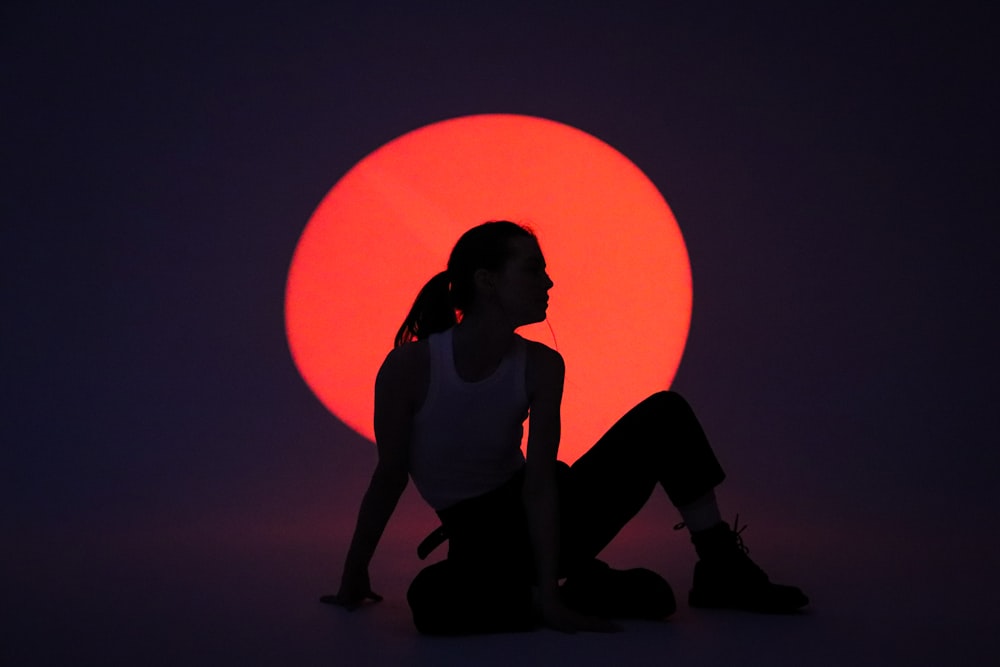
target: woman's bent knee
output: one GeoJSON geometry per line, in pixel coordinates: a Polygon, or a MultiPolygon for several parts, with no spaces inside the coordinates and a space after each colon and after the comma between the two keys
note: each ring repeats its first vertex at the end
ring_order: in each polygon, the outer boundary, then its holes
{"type": "Polygon", "coordinates": [[[656,415],[657,417],[674,414],[681,412],[690,412],[690,406],[684,397],[676,391],[668,390],[663,390],[652,394],[638,404],[634,410],[644,415],[656,415]]]}
{"type": "Polygon", "coordinates": [[[526,631],[534,628],[530,585],[510,582],[507,577],[492,577],[488,571],[476,576],[458,569],[446,560],[430,566],[419,572],[408,589],[407,598],[417,630],[423,634],[438,635],[459,635],[526,631]]]}

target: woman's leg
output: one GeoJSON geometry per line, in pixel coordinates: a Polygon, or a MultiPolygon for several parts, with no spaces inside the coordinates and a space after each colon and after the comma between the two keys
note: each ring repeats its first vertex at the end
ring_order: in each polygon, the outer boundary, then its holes
{"type": "MultiPolygon", "coordinates": [[[[560,486],[563,563],[568,574],[582,567],[602,550],[647,501],[658,483],[686,518],[702,520],[718,514],[712,491],[725,476],[692,409],[681,396],[673,392],[659,392],[643,401],[618,421],[587,454],[577,460],[560,486]]],[[[771,583],[767,576],[749,557],[738,532],[719,520],[713,525],[689,526],[699,556],[689,603],[701,607],[726,607],[774,613],[794,612],[808,603],[808,599],[798,588],[771,583]]]]}
{"type": "Polygon", "coordinates": [[[509,482],[486,494],[462,502],[438,513],[449,542],[447,559],[423,569],[409,587],[407,598],[418,630],[424,634],[454,635],[525,631],[535,626],[531,589],[533,574],[532,557],[521,495],[522,474],[518,473],[509,482]]]}
{"type": "Polygon", "coordinates": [[[407,598],[417,630],[423,634],[440,635],[459,635],[531,631],[535,626],[531,590],[528,584],[500,576],[503,572],[471,570],[448,558],[422,569],[408,588],[407,598]]]}
{"type": "Polygon", "coordinates": [[[587,562],[599,553],[648,500],[657,484],[662,486],[675,506],[682,507],[691,504],[710,493],[724,479],[725,475],[710,446],[701,426],[687,402],[676,392],[659,392],[644,400],[626,414],[582,457],[573,465],[560,486],[562,539],[565,566],[570,572],[577,564],[587,562]]]}

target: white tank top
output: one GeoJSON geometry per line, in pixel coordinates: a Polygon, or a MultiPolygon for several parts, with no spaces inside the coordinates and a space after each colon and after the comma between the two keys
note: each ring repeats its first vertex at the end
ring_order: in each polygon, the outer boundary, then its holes
{"type": "Polygon", "coordinates": [[[525,383],[526,343],[520,336],[515,336],[515,343],[492,375],[478,382],[467,382],[459,378],[454,362],[452,329],[428,337],[430,353],[430,373],[428,390],[424,403],[415,415],[410,450],[410,474],[421,496],[436,510],[444,509],[462,500],[480,495],[499,487],[524,465],[525,460],[521,448],[524,422],[528,415],[528,401],[525,383]]]}

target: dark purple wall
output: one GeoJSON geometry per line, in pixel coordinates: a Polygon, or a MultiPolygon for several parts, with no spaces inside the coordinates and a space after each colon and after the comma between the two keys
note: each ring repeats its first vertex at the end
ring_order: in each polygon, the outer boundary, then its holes
{"type": "Polygon", "coordinates": [[[3,190],[4,385],[2,517],[12,544],[37,545],[66,532],[92,536],[140,518],[151,527],[216,510],[237,521],[258,511],[352,513],[374,453],[321,408],[298,377],[285,347],[282,317],[284,278],[298,236],[320,198],[356,161],[391,138],[430,122],[476,112],[512,112],[543,116],[581,128],[615,146],[642,168],[667,196],[687,240],[694,273],[694,310],[690,341],[675,387],[690,396],[731,472],[731,497],[805,516],[884,522],[915,532],[946,527],[956,517],[995,521],[997,331],[996,26],[971,8],[919,9],[900,3],[858,9],[797,3],[735,10],[729,4],[619,3],[611,10],[575,2],[498,4],[492,8],[390,8],[391,3],[247,2],[223,6],[101,2],[101,7],[19,2],[0,9],[3,190]]]}

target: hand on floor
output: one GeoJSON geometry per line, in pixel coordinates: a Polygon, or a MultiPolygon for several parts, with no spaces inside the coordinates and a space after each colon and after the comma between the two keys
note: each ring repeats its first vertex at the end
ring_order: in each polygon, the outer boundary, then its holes
{"type": "Polygon", "coordinates": [[[623,628],[617,624],[607,619],[581,614],[569,608],[556,600],[542,605],[541,609],[542,621],[545,626],[565,633],[586,632],[620,632],[623,628]]]}
{"type": "Polygon", "coordinates": [[[350,575],[347,571],[342,579],[341,587],[337,594],[321,596],[320,601],[326,604],[341,606],[350,611],[357,609],[366,601],[379,602],[383,600],[382,596],[374,592],[371,588],[368,572],[364,570],[350,575]]]}

